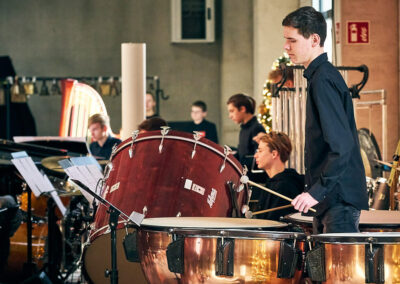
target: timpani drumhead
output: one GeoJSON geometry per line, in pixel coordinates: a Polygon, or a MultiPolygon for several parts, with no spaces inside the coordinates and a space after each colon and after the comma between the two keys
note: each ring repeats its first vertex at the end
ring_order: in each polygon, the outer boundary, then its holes
{"type": "MultiPolygon", "coordinates": [[[[385,230],[386,229],[400,229],[400,211],[378,210],[371,210],[367,211],[362,209],[360,216],[360,220],[359,225],[361,231],[368,230],[368,228],[379,229],[385,230]]],[[[285,217],[285,221],[290,222],[312,226],[313,218],[312,216],[302,216],[301,213],[295,213],[285,217]]]]}
{"type": "Polygon", "coordinates": [[[162,218],[152,218],[144,219],[141,226],[145,227],[168,228],[192,228],[196,229],[200,228],[219,229],[246,229],[269,228],[283,228],[287,226],[287,224],[280,222],[270,220],[254,219],[235,218],[213,217],[166,217],[162,218]]]}

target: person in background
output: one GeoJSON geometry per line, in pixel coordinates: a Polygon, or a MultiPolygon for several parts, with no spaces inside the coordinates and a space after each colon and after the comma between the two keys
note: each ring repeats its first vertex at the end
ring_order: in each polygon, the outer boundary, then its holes
{"type": "Polygon", "coordinates": [[[146,92],[146,119],[147,119],[159,116],[155,113],[155,111],[156,103],[153,96],[149,91],[147,94],[146,92]]]}
{"type": "Polygon", "coordinates": [[[91,116],[88,121],[88,128],[90,132],[93,141],[90,145],[89,148],[92,155],[99,159],[106,159],[106,160],[110,158],[113,146],[121,143],[121,140],[111,136],[111,130],[108,116],[99,113],[91,116]]]}
{"type": "Polygon", "coordinates": [[[193,121],[189,123],[188,127],[188,131],[191,132],[196,131],[200,132],[201,136],[206,138],[218,144],[218,137],[216,128],[215,124],[205,119],[207,115],[207,106],[204,102],[199,100],[194,102],[191,107],[191,117],[193,121]]]}
{"type": "Polygon", "coordinates": [[[253,156],[256,151],[258,146],[256,141],[253,140],[260,132],[265,133],[265,129],[258,121],[254,114],[256,106],[255,100],[251,97],[244,94],[239,93],[232,96],[228,99],[227,103],[227,107],[230,119],[236,123],[240,125],[241,129],[239,135],[239,140],[238,151],[236,156],[241,163],[246,165],[250,170],[252,162],[249,165],[249,161],[246,156],[253,156]]]}
{"type": "MultiPolygon", "coordinates": [[[[293,199],[299,194],[303,192],[304,186],[304,176],[300,175],[293,169],[285,167],[285,164],[289,158],[292,148],[291,142],[289,138],[285,133],[279,132],[271,132],[261,136],[259,142],[257,153],[255,155],[256,162],[259,168],[264,170],[267,172],[268,176],[266,183],[266,187],[271,189],[281,194],[293,199]]],[[[261,210],[274,208],[287,205],[291,205],[290,202],[277,196],[264,191],[262,191],[259,196],[257,210],[261,210]]],[[[281,216],[284,216],[295,212],[295,208],[291,207],[279,210],[273,211],[258,215],[258,218],[279,221],[281,216]]]]}
{"type": "Polygon", "coordinates": [[[150,131],[160,130],[162,126],[167,126],[167,122],[163,119],[159,117],[155,117],[147,119],[140,123],[138,127],[139,133],[144,133],[150,131]]]}

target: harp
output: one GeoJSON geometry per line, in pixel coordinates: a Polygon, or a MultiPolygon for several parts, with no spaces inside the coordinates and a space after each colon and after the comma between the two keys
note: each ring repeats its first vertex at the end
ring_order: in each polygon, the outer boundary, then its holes
{"type": "Polygon", "coordinates": [[[71,79],[66,79],[61,81],[62,98],[61,113],[59,136],[66,137],[89,137],[88,128],[88,120],[90,116],[96,113],[101,113],[107,115],[107,111],[104,103],[98,92],[92,87],[84,83],[71,79]]]}

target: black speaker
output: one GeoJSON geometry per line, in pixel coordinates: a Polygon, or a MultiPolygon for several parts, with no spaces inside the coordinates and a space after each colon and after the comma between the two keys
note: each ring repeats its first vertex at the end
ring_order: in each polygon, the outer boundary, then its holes
{"type": "Polygon", "coordinates": [[[10,76],[14,77],[16,74],[11,60],[9,56],[0,56],[0,78],[4,78],[10,76]]]}

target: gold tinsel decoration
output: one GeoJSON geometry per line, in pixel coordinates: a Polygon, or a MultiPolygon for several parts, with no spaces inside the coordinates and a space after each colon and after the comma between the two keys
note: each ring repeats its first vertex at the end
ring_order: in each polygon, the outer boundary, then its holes
{"type": "MultiPolygon", "coordinates": [[[[265,128],[267,133],[271,132],[272,130],[272,118],[271,114],[272,104],[272,99],[271,86],[273,82],[272,82],[268,79],[267,79],[264,85],[263,92],[263,100],[259,107],[258,120],[264,127],[265,128]]],[[[291,63],[290,59],[286,53],[284,53],[284,55],[275,60],[273,64],[271,69],[274,70],[278,70],[281,63],[285,63],[287,65],[291,65],[291,63]]]]}

